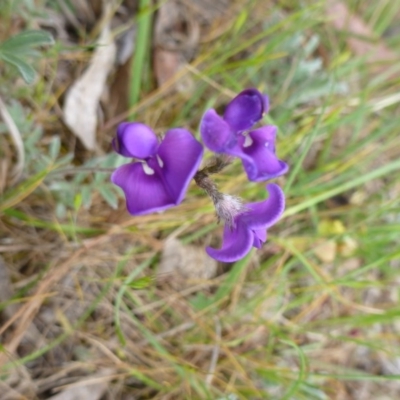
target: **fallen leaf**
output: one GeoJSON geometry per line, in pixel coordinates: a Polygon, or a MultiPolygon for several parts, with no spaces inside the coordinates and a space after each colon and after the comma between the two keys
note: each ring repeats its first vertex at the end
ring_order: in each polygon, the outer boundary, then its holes
{"type": "Polygon", "coordinates": [[[67,93],[64,108],[64,120],[66,124],[71,130],[82,142],[85,147],[89,150],[94,150],[96,145],[97,113],[100,99],[105,86],[107,77],[113,66],[116,55],[116,48],[110,30],[109,25],[106,25],[101,33],[96,50],[89,66],[80,78],[75,82],[67,93]]]}

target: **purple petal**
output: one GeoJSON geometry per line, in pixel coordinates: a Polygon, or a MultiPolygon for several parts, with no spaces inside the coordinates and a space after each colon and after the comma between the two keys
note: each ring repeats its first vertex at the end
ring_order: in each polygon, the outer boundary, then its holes
{"type": "Polygon", "coordinates": [[[117,136],[113,140],[112,144],[115,151],[120,154],[127,157],[132,157],[141,159],[145,159],[155,154],[157,150],[158,144],[157,136],[155,134],[147,125],[140,123],[129,123],[125,122],[120,124],[117,129],[117,136]]]}
{"type": "Polygon", "coordinates": [[[200,125],[200,131],[204,144],[211,150],[218,153],[223,152],[230,147],[236,143],[236,137],[234,133],[232,133],[230,128],[226,121],[216,113],[215,109],[209,109],[203,116],[200,125]]]}
{"type": "Polygon", "coordinates": [[[268,228],[276,223],[281,216],[285,208],[285,197],[281,188],[276,184],[271,183],[266,186],[269,196],[266,200],[260,202],[245,204],[249,211],[238,216],[239,219],[250,228],[254,230],[260,228],[268,228]]]}
{"type": "Polygon", "coordinates": [[[203,152],[203,147],[187,130],[179,128],[168,130],[166,135],[159,147],[157,157],[157,161],[160,168],[159,170],[163,177],[165,185],[174,201],[176,205],[182,201],[188,186],[197,171],[200,164],[203,152]]]}
{"type": "Polygon", "coordinates": [[[246,89],[237,95],[227,106],[224,113],[224,119],[229,125],[233,131],[238,132],[249,129],[262,118],[263,113],[265,110],[266,101],[263,95],[257,89],[246,89]]]}
{"type": "Polygon", "coordinates": [[[238,260],[244,257],[250,250],[252,246],[253,242],[253,235],[251,231],[246,227],[247,226],[239,221],[234,229],[232,229],[225,225],[223,236],[223,243],[221,249],[216,249],[209,247],[206,248],[206,251],[209,256],[219,261],[224,262],[233,262],[238,260]]]}
{"type": "Polygon", "coordinates": [[[111,176],[111,181],[118,186],[121,187],[125,194],[127,208],[130,214],[135,215],[140,215],[163,210],[176,205],[174,200],[164,186],[162,179],[156,171],[151,176],[144,171],[143,163],[138,162],[124,165],[116,169],[111,176]]]}
{"type": "Polygon", "coordinates": [[[283,161],[278,159],[275,154],[275,146],[276,126],[265,126],[250,132],[247,138],[240,140],[242,153],[237,155],[242,159],[244,168],[250,181],[261,181],[274,178],[282,175],[288,171],[288,165],[283,161]]]}
{"type": "Polygon", "coordinates": [[[261,248],[263,243],[266,241],[267,237],[267,233],[266,228],[257,228],[253,230],[254,237],[253,246],[257,248],[261,248]]]}

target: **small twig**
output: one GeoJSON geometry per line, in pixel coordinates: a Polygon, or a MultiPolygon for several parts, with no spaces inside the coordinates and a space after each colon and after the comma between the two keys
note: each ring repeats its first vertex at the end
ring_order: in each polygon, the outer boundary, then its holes
{"type": "Polygon", "coordinates": [[[16,148],[17,152],[17,163],[14,169],[14,172],[11,183],[13,184],[17,182],[22,173],[25,161],[25,156],[24,147],[21,135],[19,130],[12,117],[8,111],[5,104],[0,95],[0,113],[3,120],[9,131],[12,140],[16,148]]]}

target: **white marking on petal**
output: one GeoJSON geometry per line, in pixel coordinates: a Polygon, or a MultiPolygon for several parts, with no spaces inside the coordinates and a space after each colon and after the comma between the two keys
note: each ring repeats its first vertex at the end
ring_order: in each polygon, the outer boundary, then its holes
{"type": "Polygon", "coordinates": [[[163,160],[161,159],[159,155],[156,156],[159,166],[162,168],[164,165],[163,160]]]}
{"type": "Polygon", "coordinates": [[[266,146],[267,148],[270,146],[269,142],[266,142],[265,144],[265,148],[266,146]]]}
{"type": "Polygon", "coordinates": [[[253,140],[252,139],[249,135],[245,135],[245,140],[243,146],[245,148],[249,147],[253,144],[253,140]]]}
{"type": "Polygon", "coordinates": [[[156,172],[146,163],[142,163],[143,169],[146,175],[152,175],[156,172]]]}

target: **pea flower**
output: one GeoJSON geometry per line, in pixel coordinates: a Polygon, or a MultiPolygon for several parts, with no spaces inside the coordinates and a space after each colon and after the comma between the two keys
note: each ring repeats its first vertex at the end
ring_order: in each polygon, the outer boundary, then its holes
{"type": "Polygon", "coordinates": [[[203,116],[200,125],[200,131],[204,144],[211,150],[217,153],[224,153],[240,158],[250,181],[262,181],[280,176],[288,171],[288,165],[277,158],[275,149],[276,127],[271,125],[264,126],[252,129],[262,118],[263,114],[267,112],[269,107],[268,97],[262,94],[257,89],[251,88],[241,92],[228,104],[222,117],[218,115],[214,109],[207,110],[203,116]]]}
{"type": "MultiPolygon", "coordinates": [[[[235,213],[232,223],[230,219],[227,220],[224,228],[222,248],[218,249],[207,247],[206,251],[208,255],[217,260],[224,262],[233,262],[242,258],[250,251],[252,247],[260,248],[267,238],[267,229],[276,223],[283,213],[285,206],[285,199],[284,194],[280,187],[276,184],[269,184],[266,186],[269,196],[266,200],[260,202],[250,203],[240,207],[234,201],[231,212],[235,213]]],[[[225,198],[225,208],[229,207],[225,198]]]]}
{"type": "Polygon", "coordinates": [[[127,208],[131,215],[141,215],[163,210],[177,205],[182,202],[190,181],[194,176],[200,164],[203,152],[203,147],[187,130],[180,128],[174,128],[167,131],[164,138],[160,143],[155,133],[145,124],[135,122],[120,124],[117,129],[117,134],[113,141],[114,150],[121,155],[138,159],[139,161],[124,165],[116,169],[111,176],[111,181],[123,190],[125,195],[127,208]]]}

